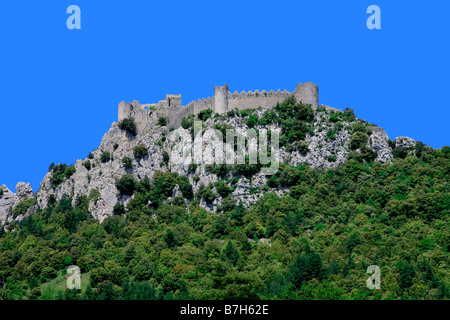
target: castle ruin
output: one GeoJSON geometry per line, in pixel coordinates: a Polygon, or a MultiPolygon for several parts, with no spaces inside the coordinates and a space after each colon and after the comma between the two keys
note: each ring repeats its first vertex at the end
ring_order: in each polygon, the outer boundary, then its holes
{"type": "Polygon", "coordinates": [[[120,102],[118,108],[118,121],[127,118],[134,118],[138,131],[150,124],[155,124],[160,117],[166,117],[168,128],[178,128],[181,124],[182,119],[192,114],[196,114],[203,110],[210,109],[219,114],[225,114],[229,110],[237,108],[238,110],[262,108],[267,109],[273,107],[279,102],[281,102],[293,94],[297,101],[304,104],[311,104],[314,109],[318,106],[318,86],[311,82],[307,82],[298,84],[293,92],[279,90],[266,92],[265,90],[261,91],[237,92],[232,93],[228,91],[228,85],[214,87],[214,96],[193,101],[184,106],[181,103],[181,95],[166,94],[165,100],[162,100],[155,104],[140,104],[137,100],[130,103],[120,102]]]}

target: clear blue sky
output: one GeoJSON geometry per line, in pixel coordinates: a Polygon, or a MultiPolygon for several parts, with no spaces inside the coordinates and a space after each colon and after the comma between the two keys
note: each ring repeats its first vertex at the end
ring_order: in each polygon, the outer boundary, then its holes
{"type": "Polygon", "coordinates": [[[1,136],[0,183],[13,190],[18,181],[30,182],[36,192],[51,162],[72,164],[99,146],[103,135],[117,118],[117,105],[122,100],[149,103],[164,99],[165,93],[182,94],[183,106],[193,99],[213,95],[213,85],[228,83],[230,91],[284,89],[292,91],[298,82],[313,81],[320,87],[320,102],[341,109],[352,107],[357,115],[384,128],[391,138],[406,135],[437,148],[450,144],[449,133],[449,23],[450,1],[386,1],[382,0],[322,1],[115,1],[56,0],[52,1],[3,1],[0,7],[1,136]],[[367,8],[371,3],[381,7],[381,30],[370,30],[366,28],[367,8]],[[66,9],[71,3],[81,7],[81,30],[68,30],[66,9]]]}

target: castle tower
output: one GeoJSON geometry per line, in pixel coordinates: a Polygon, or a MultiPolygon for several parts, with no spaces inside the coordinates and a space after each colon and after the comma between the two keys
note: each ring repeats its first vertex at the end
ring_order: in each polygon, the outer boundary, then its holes
{"type": "Polygon", "coordinates": [[[123,101],[119,103],[118,108],[118,121],[120,121],[126,118],[128,118],[132,116],[132,107],[131,103],[126,103],[123,101]]]}
{"type": "Polygon", "coordinates": [[[306,82],[304,83],[299,83],[296,88],[294,92],[294,95],[298,103],[299,102],[305,104],[310,104],[314,107],[317,107],[319,103],[319,98],[318,91],[319,89],[317,85],[311,82],[306,82]]]}
{"type": "Polygon", "coordinates": [[[223,114],[227,112],[228,110],[228,85],[225,84],[225,85],[221,87],[217,85],[215,86],[214,91],[214,97],[215,109],[214,111],[219,114],[223,114]]]}
{"type": "Polygon", "coordinates": [[[170,94],[166,94],[166,96],[165,100],[167,104],[168,107],[181,108],[181,94],[177,95],[170,94]]]}

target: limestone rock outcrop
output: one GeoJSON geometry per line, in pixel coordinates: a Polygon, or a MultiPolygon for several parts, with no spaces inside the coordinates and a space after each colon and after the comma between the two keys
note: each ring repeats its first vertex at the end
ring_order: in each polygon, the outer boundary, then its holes
{"type": "Polygon", "coordinates": [[[382,128],[378,127],[371,126],[367,128],[372,131],[370,139],[373,149],[377,152],[377,156],[376,161],[383,163],[385,163],[393,159],[392,150],[388,143],[389,138],[386,132],[382,128]]]}
{"type": "Polygon", "coordinates": [[[417,142],[413,139],[409,137],[399,136],[401,137],[397,137],[394,142],[395,142],[395,148],[410,147],[415,147],[416,143],[417,142]]]}
{"type": "Polygon", "coordinates": [[[27,198],[33,198],[34,196],[32,188],[30,184],[22,182],[18,182],[16,186],[16,194],[11,191],[4,185],[0,186],[1,191],[0,200],[0,225],[4,225],[5,222],[20,221],[26,216],[35,212],[38,207],[29,208],[27,212],[23,214],[16,216],[13,215],[13,209],[23,200],[27,198]]]}
{"type": "MultiPolygon", "coordinates": [[[[114,122],[103,137],[99,147],[86,158],[77,160],[74,165],[75,173],[57,186],[53,185],[51,178],[53,173],[48,171],[35,195],[29,184],[18,182],[15,194],[5,186],[0,187],[3,191],[0,197],[0,224],[10,221],[20,220],[36,211],[38,207],[42,209],[46,208],[51,197],[60,201],[65,194],[72,198],[72,204],[75,205],[78,197],[87,196],[89,203],[89,210],[92,216],[101,222],[109,216],[113,215],[113,208],[118,203],[127,205],[132,196],[120,195],[116,185],[125,174],[131,174],[137,181],[147,177],[151,180],[156,172],[175,172],[188,177],[195,193],[202,185],[207,186],[218,181],[219,177],[208,169],[208,164],[220,163],[220,153],[218,148],[210,148],[208,163],[199,164],[194,170],[190,170],[189,163],[180,162],[182,155],[191,151],[192,145],[183,145],[179,154],[171,153],[169,162],[164,161],[164,153],[169,152],[177,141],[177,135],[183,134],[191,137],[191,131],[180,128],[171,132],[168,127],[158,125],[154,122],[140,122],[138,132],[135,136],[119,128],[118,123],[114,122]],[[25,214],[16,217],[12,215],[14,209],[24,198],[36,198],[36,204],[29,208],[25,214]],[[132,150],[138,146],[144,146],[148,151],[148,155],[137,158],[132,150]],[[131,168],[122,161],[125,157],[131,160],[131,168]]],[[[288,148],[284,146],[272,152],[278,161],[295,166],[305,162],[314,168],[327,169],[334,168],[345,161],[350,151],[351,127],[353,123],[341,120],[341,129],[330,134],[330,130],[335,128],[330,116],[343,111],[322,105],[320,113],[316,107],[314,120],[303,142],[303,148],[288,148]]],[[[286,187],[262,191],[269,177],[258,172],[250,179],[240,177],[231,193],[232,198],[248,206],[255,202],[267,191],[281,195],[289,191],[286,187]]],[[[376,161],[383,163],[391,161],[393,157],[388,135],[382,128],[370,126],[362,120],[358,122],[364,124],[370,132],[367,147],[372,149],[377,153],[376,161]]],[[[250,129],[247,124],[248,119],[239,115],[231,116],[221,116],[214,113],[209,119],[203,122],[204,129],[213,128],[219,126],[235,128],[239,135],[247,136],[250,129]]],[[[201,199],[198,205],[213,212],[220,206],[222,199],[214,187],[215,198],[210,204],[201,199]]],[[[415,140],[405,137],[400,137],[395,140],[395,148],[415,146],[415,140]]],[[[273,130],[280,129],[274,123],[266,126],[256,125],[255,130],[264,129],[273,130]]],[[[178,184],[172,191],[171,200],[182,194],[178,184]]],[[[255,110],[255,114],[260,118],[264,112],[264,108],[255,110]]],[[[202,143],[202,151],[206,150],[208,144],[202,143]]]]}

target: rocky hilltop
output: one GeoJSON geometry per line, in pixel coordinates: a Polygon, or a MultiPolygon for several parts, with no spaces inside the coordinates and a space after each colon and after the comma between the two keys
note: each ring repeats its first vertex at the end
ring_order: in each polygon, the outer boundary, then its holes
{"type": "MultiPolygon", "coordinates": [[[[201,114],[191,115],[183,120],[181,129],[172,131],[165,124],[165,119],[139,128],[138,132],[131,132],[120,127],[119,122],[114,122],[104,136],[98,148],[90,153],[87,158],[77,160],[73,166],[54,166],[44,177],[37,192],[33,193],[30,185],[22,182],[17,183],[15,194],[3,185],[0,192],[0,223],[4,225],[16,221],[47,207],[49,201],[58,201],[65,195],[70,196],[74,204],[80,195],[89,198],[89,210],[93,217],[101,221],[114,214],[114,207],[118,202],[126,207],[133,195],[120,194],[117,187],[118,180],[125,175],[131,175],[138,181],[146,177],[151,179],[156,172],[175,172],[188,178],[195,194],[201,186],[207,186],[225,178],[232,188],[232,197],[241,201],[245,205],[249,205],[257,200],[264,192],[273,191],[280,194],[288,191],[281,188],[270,188],[267,183],[270,177],[257,172],[249,176],[228,172],[224,176],[217,173],[212,165],[200,164],[196,166],[186,164],[176,165],[167,159],[175,140],[175,136],[179,130],[192,135],[192,122],[200,117],[203,121],[203,127],[220,129],[233,128],[245,136],[250,128],[257,130],[281,130],[280,147],[277,151],[277,157],[281,163],[296,166],[303,163],[320,170],[334,168],[348,159],[359,155],[369,161],[388,162],[392,160],[394,150],[399,149],[407,153],[414,149],[416,143],[412,138],[398,137],[392,142],[383,129],[356,117],[350,109],[340,110],[323,105],[317,107],[309,106],[310,118],[300,123],[306,127],[301,137],[295,137],[296,132],[288,132],[290,116],[282,124],[278,120],[282,112],[286,112],[280,105],[270,109],[234,109],[220,115],[212,110],[203,110],[201,114]],[[140,147],[141,153],[137,152],[140,147]]],[[[216,188],[212,187],[215,197],[210,201],[200,198],[200,205],[210,211],[216,211],[222,199],[216,188]]],[[[167,202],[181,194],[177,185],[167,202]]],[[[213,161],[217,154],[213,152],[213,161]]]]}

